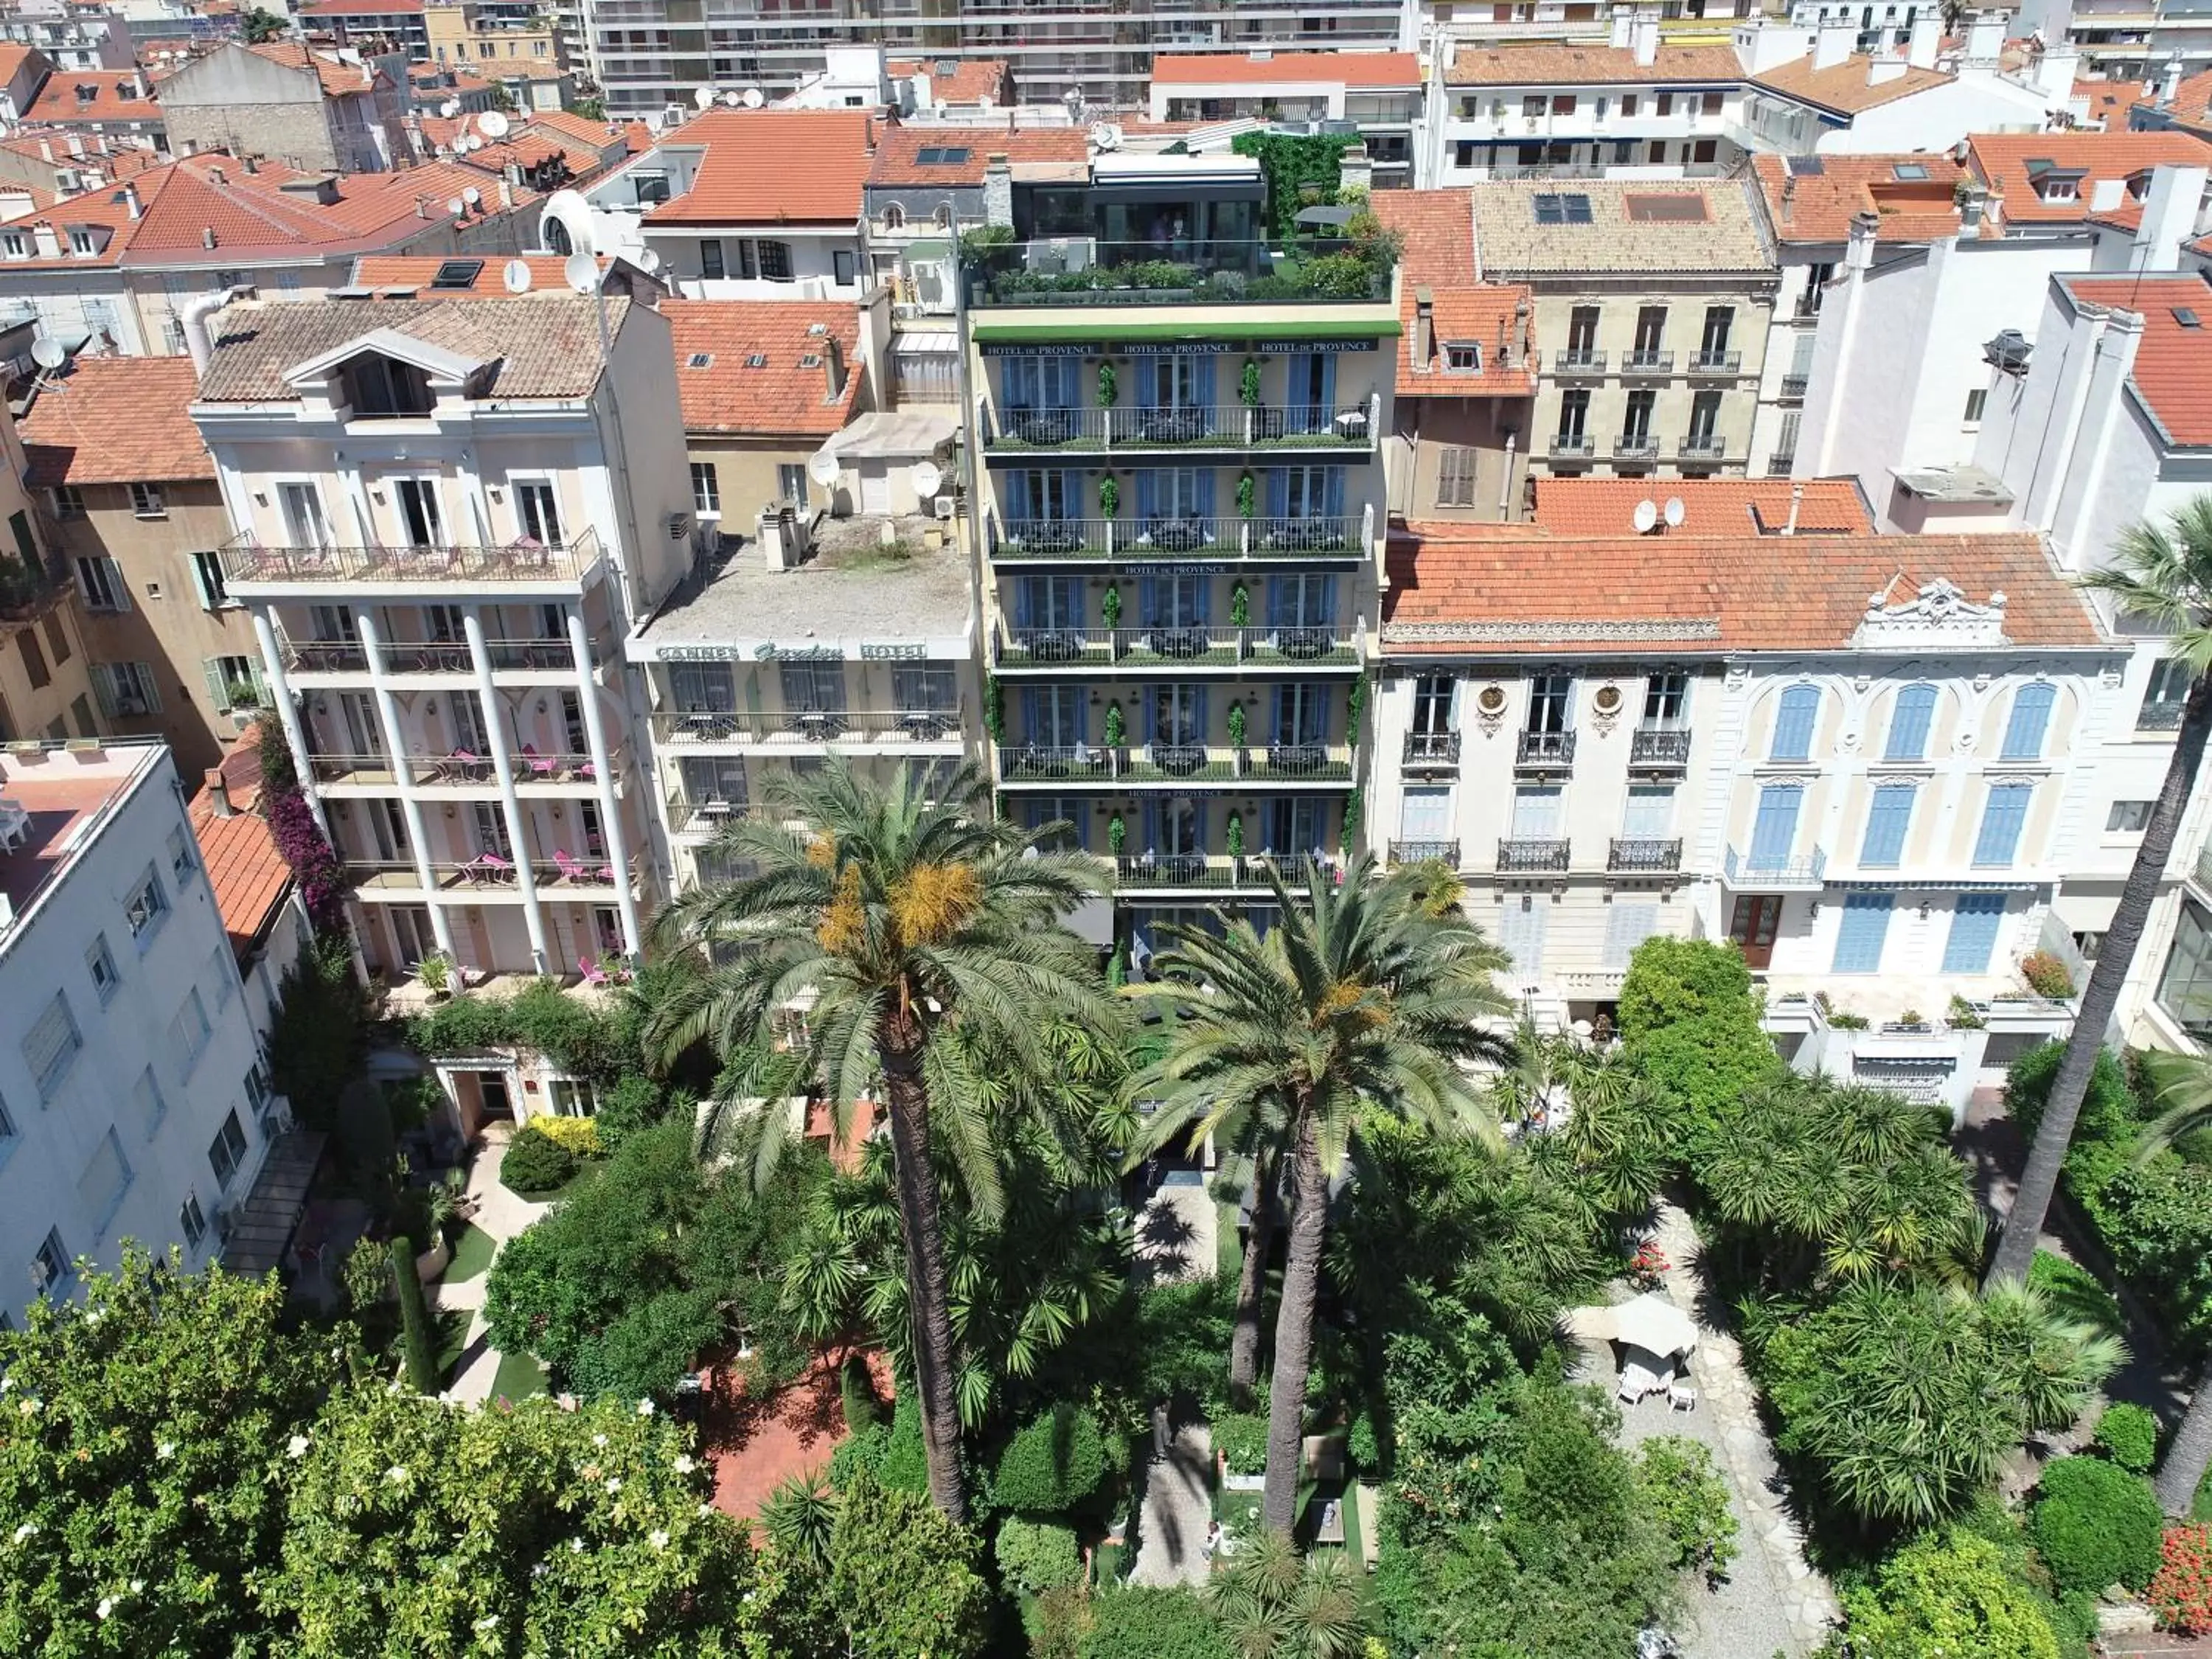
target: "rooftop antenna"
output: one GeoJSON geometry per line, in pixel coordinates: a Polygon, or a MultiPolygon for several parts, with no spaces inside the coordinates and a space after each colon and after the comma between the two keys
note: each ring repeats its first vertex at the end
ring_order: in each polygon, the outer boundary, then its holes
{"type": "Polygon", "coordinates": [[[533,278],[531,268],[526,260],[518,258],[507,262],[503,270],[503,285],[508,294],[518,295],[528,292],[532,289],[533,278]]]}

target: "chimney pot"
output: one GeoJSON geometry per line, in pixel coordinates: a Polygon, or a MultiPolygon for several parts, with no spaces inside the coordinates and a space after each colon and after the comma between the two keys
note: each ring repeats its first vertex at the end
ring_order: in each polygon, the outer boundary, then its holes
{"type": "Polygon", "coordinates": [[[229,794],[226,778],[220,768],[208,769],[204,775],[204,788],[214,816],[220,818],[228,818],[235,815],[236,808],[229,794]]]}
{"type": "Polygon", "coordinates": [[[1802,480],[1792,484],[1788,515],[1782,533],[1786,536],[1794,536],[1797,531],[1806,486],[1802,480]]]}

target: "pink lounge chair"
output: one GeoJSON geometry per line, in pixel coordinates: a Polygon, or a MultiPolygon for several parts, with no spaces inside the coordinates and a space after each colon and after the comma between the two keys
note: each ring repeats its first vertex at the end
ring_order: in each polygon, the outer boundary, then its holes
{"type": "Polygon", "coordinates": [[[580,958],[578,965],[585,983],[595,986],[605,985],[611,982],[610,977],[598,963],[587,958],[580,958]]]}
{"type": "Polygon", "coordinates": [[[587,874],[584,866],[564,849],[556,849],[553,856],[562,880],[572,882],[582,882],[587,874]]]}
{"type": "Polygon", "coordinates": [[[532,744],[526,744],[520,752],[532,775],[539,776],[550,775],[556,769],[556,763],[550,758],[539,755],[532,744]]]}

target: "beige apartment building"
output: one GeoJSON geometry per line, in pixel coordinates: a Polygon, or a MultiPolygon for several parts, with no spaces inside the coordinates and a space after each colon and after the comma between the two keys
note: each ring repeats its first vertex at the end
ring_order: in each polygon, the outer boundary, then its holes
{"type": "Polygon", "coordinates": [[[1475,274],[1480,281],[1524,283],[1534,294],[1535,353],[1542,368],[1528,446],[1532,476],[1741,477],[1747,471],[1778,273],[1774,252],[1750,198],[1752,179],[1490,181],[1472,189],[1475,274]]]}
{"type": "Polygon", "coordinates": [[[567,67],[566,45],[551,15],[519,0],[447,0],[426,5],[422,13],[431,63],[474,68],[495,79],[530,68],[547,71],[567,67]]]}
{"type": "Polygon", "coordinates": [[[42,493],[53,536],[75,580],[86,642],[94,662],[94,696],[117,732],[160,737],[174,749],[180,775],[193,776],[218,763],[224,748],[263,697],[264,682],[248,617],[223,588],[220,550],[232,533],[211,459],[188,411],[197,382],[191,358],[118,359],[78,358],[70,374],[37,392],[21,423],[31,487],[42,493]]]}
{"type": "Polygon", "coordinates": [[[52,553],[51,532],[26,483],[25,451],[13,416],[0,412],[0,521],[5,520],[0,534],[0,740],[94,738],[109,730],[94,700],[94,672],[72,592],[52,553]]]}

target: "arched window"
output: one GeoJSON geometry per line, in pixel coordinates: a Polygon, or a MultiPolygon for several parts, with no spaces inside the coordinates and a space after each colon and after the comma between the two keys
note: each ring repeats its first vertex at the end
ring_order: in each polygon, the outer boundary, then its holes
{"type": "Polygon", "coordinates": [[[951,209],[949,204],[940,205],[933,211],[933,222],[938,228],[950,230],[951,224],[951,209]]]}
{"type": "Polygon", "coordinates": [[[904,228],[906,216],[903,209],[896,202],[886,205],[882,214],[883,222],[886,229],[898,229],[904,228]]]}
{"type": "Polygon", "coordinates": [[[1922,684],[1905,687],[1898,694],[1888,729],[1883,759],[1892,762],[1908,762],[1923,760],[1937,695],[1934,686],[1922,684]]]}
{"type": "Polygon", "coordinates": [[[1809,758],[1820,699],[1819,688],[1809,685],[1793,685],[1781,696],[1770,752],[1770,760],[1800,761],[1809,758]]]}
{"type": "Polygon", "coordinates": [[[2001,758],[2008,760],[2032,760],[2042,757],[2048,722],[2056,696],[2055,688],[2048,684],[2034,683],[2022,686],[2014,696],[2001,750],[2001,758]]]}

